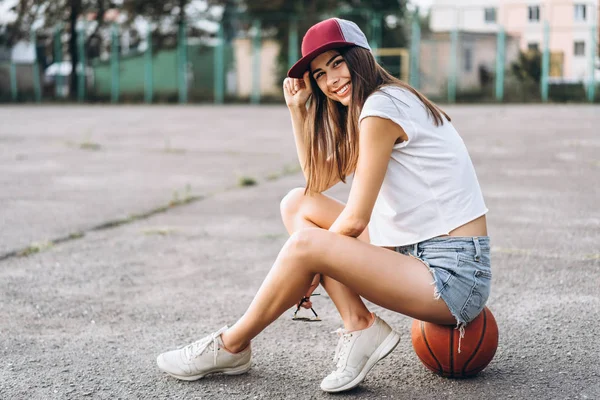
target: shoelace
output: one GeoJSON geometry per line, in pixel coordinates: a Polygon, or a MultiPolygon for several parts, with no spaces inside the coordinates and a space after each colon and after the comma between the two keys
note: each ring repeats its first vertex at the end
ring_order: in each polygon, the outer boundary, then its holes
{"type": "Polygon", "coordinates": [[[204,353],[210,346],[212,343],[213,357],[213,363],[216,364],[217,360],[218,338],[222,332],[218,331],[200,340],[190,344],[183,348],[185,357],[190,361],[204,353]]]}
{"type": "Polygon", "coordinates": [[[339,362],[345,357],[348,348],[347,344],[350,343],[350,338],[352,334],[347,332],[344,328],[339,328],[331,333],[336,333],[340,338],[337,345],[333,361],[338,369],[343,368],[343,363],[339,362]]]}

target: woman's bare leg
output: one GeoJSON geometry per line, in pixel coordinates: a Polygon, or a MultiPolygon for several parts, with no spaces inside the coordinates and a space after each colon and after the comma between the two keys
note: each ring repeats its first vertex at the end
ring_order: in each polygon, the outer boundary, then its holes
{"type": "Polygon", "coordinates": [[[316,228],[305,228],[294,233],[286,243],[279,254],[272,268],[247,311],[238,322],[221,336],[226,348],[234,352],[243,349],[257,335],[284,312],[295,304],[306,292],[315,274],[320,273],[331,278],[347,287],[351,291],[385,308],[419,319],[442,324],[454,324],[454,318],[443,301],[435,299],[431,275],[423,263],[416,259],[368,244],[356,239],[316,228]]]}
{"type": "MultiPolygon", "coordinates": [[[[290,191],[281,203],[281,213],[283,222],[290,235],[304,228],[317,227],[324,229],[329,229],[344,208],[344,204],[328,196],[321,194],[309,196],[304,196],[304,188],[297,188],[290,191]]],[[[349,289],[344,285],[326,276],[321,276],[321,283],[334,303],[343,321],[345,329],[350,331],[364,329],[371,323],[372,316],[359,295],[349,289]]],[[[369,243],[368,232],[366,229],[358,238],[369,243]]]]}

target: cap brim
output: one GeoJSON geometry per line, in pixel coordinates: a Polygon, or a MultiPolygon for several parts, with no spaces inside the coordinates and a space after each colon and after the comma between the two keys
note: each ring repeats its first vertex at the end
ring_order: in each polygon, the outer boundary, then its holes
{"type": "Polygon", "coordinates": [[[339,48],[354,46],[354,44],[344,41],[336,41],[334,42],[330,42],[324,45],[317,48],[308,54],[303,57],[292,66],[288,72],[288,77],[300,79],[303,78],[304,73],[308,70],[311,62],[322,53],[326,51],[334,49],[339,48]]]}

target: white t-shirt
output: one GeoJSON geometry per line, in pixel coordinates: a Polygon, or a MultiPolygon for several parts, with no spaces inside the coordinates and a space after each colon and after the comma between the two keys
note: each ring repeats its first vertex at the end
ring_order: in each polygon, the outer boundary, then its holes
{"type": "Polygon", "coordinates": [[[486,207],[472,162],[463,141],[451,123],[444,118],[444,124],[436,127],[424,104],[408,90],[394,86],[387,86],[369,96],[360,114],[359,121],[366,117],[373,116],[389,119],[402,127],[409,139],[394,146],[383,183],[377,198],[368,227],[371,243],[380,246],[399,246],[417,243],[434,237],[447,234],[454,229],[487,213],[486,207]]]}

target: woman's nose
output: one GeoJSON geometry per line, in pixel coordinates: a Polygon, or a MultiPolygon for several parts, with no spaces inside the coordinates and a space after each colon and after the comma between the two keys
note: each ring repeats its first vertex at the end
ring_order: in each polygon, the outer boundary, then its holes
{"type": "Polygon", "coordinates": [[[339,77],[337,76],[330,76],[329,82],[329,86],[333,88],[335,88],[335,87],[339,81],[339,77]]]}

